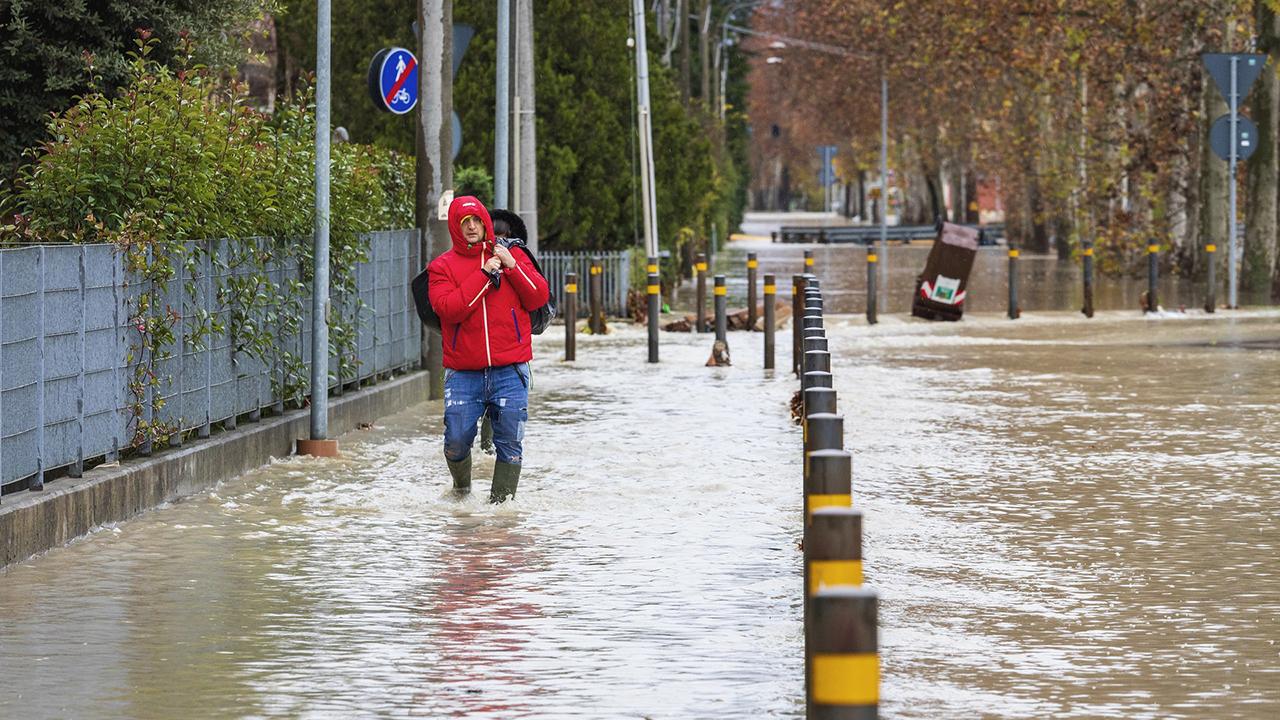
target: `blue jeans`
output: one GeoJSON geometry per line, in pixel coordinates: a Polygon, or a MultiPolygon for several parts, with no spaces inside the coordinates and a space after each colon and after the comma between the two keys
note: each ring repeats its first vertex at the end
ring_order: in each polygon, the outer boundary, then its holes
{"type": "Polygon", "coordinates": [[[470,454],[477,430],[477,423],[483,413],[487,413],[492,423],[497,461],[514,464],[522,464],[522,442],[528,415],[528,388],[530,381],[530,369],[527,362],[480,370],[446,370],[444,393],[445,408],[444,452],[447,460],[454,462],[463,460],[470,454]]]}

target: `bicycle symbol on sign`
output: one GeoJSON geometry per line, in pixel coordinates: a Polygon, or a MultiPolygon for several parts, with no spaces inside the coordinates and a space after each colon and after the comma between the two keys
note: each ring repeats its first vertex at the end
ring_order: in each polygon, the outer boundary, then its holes
{"type": "Polygon", "coordinates": [[[396,95],[394,99],[394,104],[408,104],[410,101],[410,97],[409,92],[405,89],[401,89],[396,95]]]}

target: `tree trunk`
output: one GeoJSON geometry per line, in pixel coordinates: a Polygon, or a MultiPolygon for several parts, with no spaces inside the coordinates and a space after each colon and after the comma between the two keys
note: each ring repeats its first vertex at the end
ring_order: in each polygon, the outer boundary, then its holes
{"type": "Polygon", "coordinates": [[[1225,263],[1223,259],[1227,253],[1228,219],[1227,215],[1228,191],[1228,174],[1226,164],[1211,149],[1207,140],[1210,127],[1214,119],[1227,112],[1227,105],[1216,88],[1211,77],[1206,72],[1202,74],[1202,97],[1205,110],[1202,130],[1200,198],[1201,202],[1200,223],[1200,245],[1215,244],[1218,249],[1211,259],[1217,266],[1215,270],[1218,279],[1225,278],[1225,263]]]}
{"type": "MultiPolygon", "coordinates": [[[[1247,162],[1247,177],[1245,197],[1246,218],[1240,283],[1243,290],[1258,291],[1270,288],[1276,264],[1277,200],[1277,175],[1280,165],[1277,161],[1277,141],[1276,121],[1280,108],[1280,85],[1273,65],[1264,69],[1250,101],[1251,117],[1257,125],[1259,134],[1257,149],[1247,162]]],[[[1264,0],[1255,0],[1257,50],[1275,57],[1277,53],[1277,17],[1264,0]]]]}
{"type": "Polygon", "coordinates": [[[955,223],[964,223],[966,203],[964,183],[965,171],[962,163],[956,162],[952,164],[952,171],[949,178],[951,201],[951,221],[955,223]]]}

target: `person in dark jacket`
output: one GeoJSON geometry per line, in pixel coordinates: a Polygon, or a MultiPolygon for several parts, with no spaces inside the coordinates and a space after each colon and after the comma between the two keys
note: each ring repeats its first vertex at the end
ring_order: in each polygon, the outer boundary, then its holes
{"type": "Polygon", "coordinates": [[[492,422],[497,457],[490,495],[491,502],[501,502],[515,495],[522,463],[522,444],[527,412],[532,352],[529,311],[540,307],[548,302],[549,286],[524,253],[512,253],[496,243],[491,218],[485,206],[472,196],[455,197],[447,214],[452,247],[429,264],[429,298],[440,318],[445,376],[445,433],[444,452],[457,492],[469,492],[471,484],[471,450],[480,416],[485,413],[492,422]]]}

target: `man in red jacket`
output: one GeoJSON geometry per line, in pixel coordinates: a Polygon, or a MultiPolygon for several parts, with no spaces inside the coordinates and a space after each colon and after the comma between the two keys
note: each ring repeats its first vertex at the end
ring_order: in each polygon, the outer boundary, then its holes
{"type": "Polygon", "coordinates": [[[432,307],[440,318],[445,374],[445,455],[457,492],[468,493],[471,485],[471,450],[480,416],[486,413],[492,422],[497,455],[490,495],[491,502],[501,502],[515,494],[522,462],[522,442],[526,421],[532,352],[529,312],[547,303],[550,287],[524,253],[513,254],[494,242],[493,224],[485,207],[473,196],[454,198],[447,217],[452,247],[429,264],[429,296],[432,307]]]}

